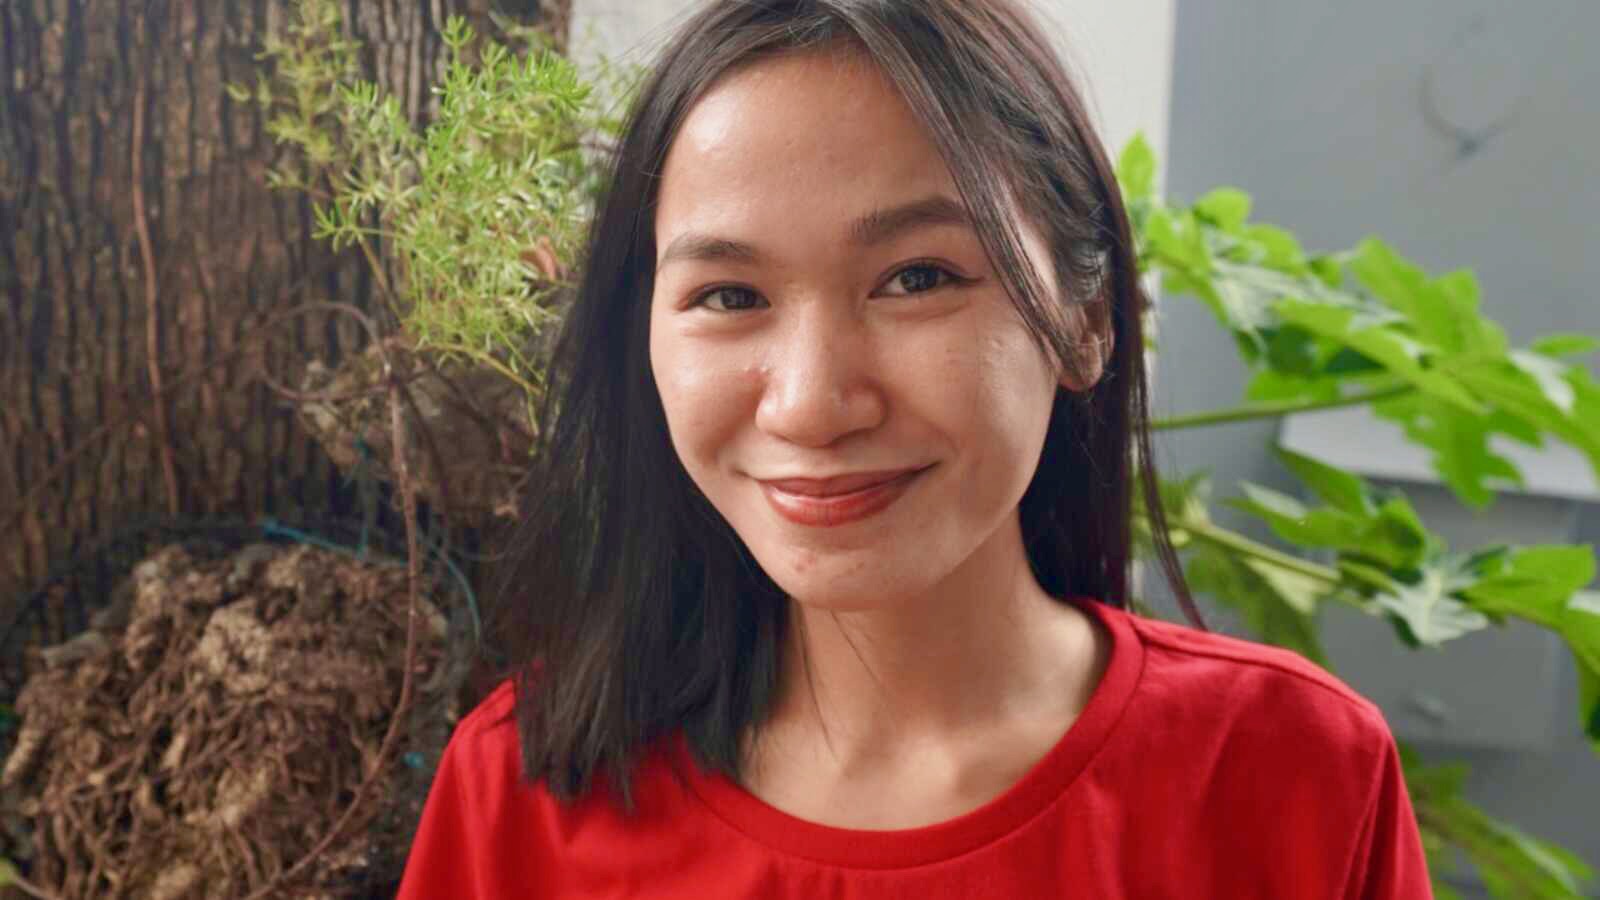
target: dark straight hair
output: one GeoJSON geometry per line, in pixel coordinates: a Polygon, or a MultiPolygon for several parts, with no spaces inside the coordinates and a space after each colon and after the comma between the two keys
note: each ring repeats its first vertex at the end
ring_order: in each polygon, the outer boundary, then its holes
{"type": "Polygon", "coordinates": [[[575,799],[604,777],[626,807],[631,767],[645,746],[681,729],[700,764],[738,778],[742,733],[762,724],[775,694],[789,602],[691,480],[675,454],[648,360],[649,309],[655,261],[654,211],[667,152],[688,111],[717,79],[738,68],[785,51],[859,53],[883,70],[936,141],[1011,299],[1043,351],[1066,367],[1105,347],[1081,341],[1066,303],[1107,327],[1113,338],[1100,380],[1082,393],[1058,389],[1039,467],[1020,504],[1021,527],[1032,570],[1047,593],[1126,606],[1131,565],[1133,481],[1140,478],[1160,564],[1190,619],[1200,622],[1166,531],[1149,444],[1141,292],[1129,225],[1109,160],[1092,129],[1083,101],[1035,23],[1013,0],[721,0],[704,5],[672,37],[633,102],[591,227],[584,275],[554,353],[542,436],[497,605],[495,644],[513,668],[525,779],[544,780],[556,797],[575,799]],[[1013,209],[1020,209],[1052,249],[1057,284],[1047,287],[1027,262],[1013,209]]]}

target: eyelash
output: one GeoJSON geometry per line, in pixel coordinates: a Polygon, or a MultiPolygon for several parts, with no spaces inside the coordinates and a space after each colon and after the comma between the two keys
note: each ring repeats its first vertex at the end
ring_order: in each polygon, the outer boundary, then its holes
{"type": "MultiPolygon", "coordinates": [[[[884,284],[891,284],[907,273],[918,270],[932,270],[940,274],[941,279],[936,286],[922,291],[910,292],[901,296],[912,296],[929,293],[951,285],[967,284],[974,280],[957,275],[944,266],[933,262],[915,262],[904,266],[894,272],[884,284]]],[[[690,307],[703,307],[710,309],[707,305],[707,299],[723,291],[739,291],[751,294],[756,293],[748,288],[735,285],[722,285],[709,288],[696,295],[690,303],[690,307]]],[[[733,310],[710,310],[714,312],[729,314],[748,311],[749,308],[733,310]]]]}

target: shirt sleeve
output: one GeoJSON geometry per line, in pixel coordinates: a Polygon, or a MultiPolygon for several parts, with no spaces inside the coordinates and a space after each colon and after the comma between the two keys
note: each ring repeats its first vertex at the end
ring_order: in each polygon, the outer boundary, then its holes
{"type": "Polygon", "coordinates": [[[487,900],[482,875],[485,860],[477,857],[485,841],[472,840],[479,818],[472,808],[469,786],[459,763],[462,737],[459,733],[448,743],[436,771],[408,857],[396,900],[427,900],[431,898],[452,897],[462,900],[487,900]]]}
{"type": "Polygon", "coordinates": [[[1345,895],[1349,900],[1423,900],[1432,897],[1431,881],[1415,815],[1404,780],[1398,751],[1392,738],[1385,731],[1385,743],[1371,793],[1368,813],[1362,828],[1362,838],[1356,848],[1347,883],[1351,886],[1345,895]]]}

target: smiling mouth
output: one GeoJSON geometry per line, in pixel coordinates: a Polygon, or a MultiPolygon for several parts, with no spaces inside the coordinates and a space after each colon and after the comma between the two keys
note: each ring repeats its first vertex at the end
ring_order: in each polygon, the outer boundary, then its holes
{"type": "Polygon", "coordinates": [[[791,522],[809,527],[831,527],[862,520],[885,510],[903,495],[915,479],[932,467],[856,474],[824,479],[780,479],[760,482],[765,497],[777,513],[791,522]]]}

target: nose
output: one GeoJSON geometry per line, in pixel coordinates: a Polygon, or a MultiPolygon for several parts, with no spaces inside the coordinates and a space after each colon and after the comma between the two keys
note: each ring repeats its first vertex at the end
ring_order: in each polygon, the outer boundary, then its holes
{"type": "Polygon", "coordinates": [[[776,344],[769,352],[764,390],[755,416],[758,429],[790,443],[812,448],[827,447],[850,435],[873,429],[884,420],[886,405],[876,370],[876,352],[860,321],[827,303],[816,303],[797,313],[776,336],[776,344]]]}

